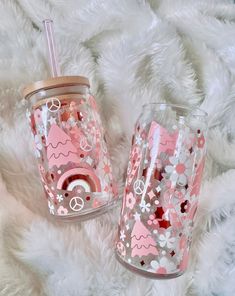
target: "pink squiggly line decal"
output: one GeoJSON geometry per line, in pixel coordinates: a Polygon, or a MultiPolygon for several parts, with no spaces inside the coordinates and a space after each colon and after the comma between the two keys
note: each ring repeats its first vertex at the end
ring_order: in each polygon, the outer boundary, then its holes
{"type": "Polygon", "coordinates": [[[64,142],[59,141],[61,142],[59,142],[55,145],[54,145],[51,143],[50,142],[47,146],[49,149],[49,147],[56,148],[60,145],[66,145],[68,141],[69,142],[71,141],[68,139],[64,142]]]}

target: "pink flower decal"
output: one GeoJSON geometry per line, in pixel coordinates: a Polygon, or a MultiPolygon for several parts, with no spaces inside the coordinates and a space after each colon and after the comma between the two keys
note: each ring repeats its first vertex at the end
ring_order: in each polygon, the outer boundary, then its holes
{"type": "Polygon", "coordinates": [[[158,223],[157,218],[156,220],[155,215],[150,215],[149,218],[148,222],[147,220],[148,225],[153,225],[151,224],[157,225],[158,223]]]}
{"type": "Polygon", "coordinates": [[[182,186],[186,185],[188,181],[188,179],[191,175],[192,169],[192,160],[189,156],[189,158],[184,154],[182,154],[178,157],[173,156],[169,158],[170,162],[170,165],[167,165],[165,168],[166,173],[170,174],[170,180],[174,183],[176,183],[182,186]]]}
{"type": "Polygon", "coordinates": [[[126,195],[126,207],[130,209],[133,209],[134,206],[136,201],[132,192],[131,192],[127,194],[126,195]]]}
{"type": "Polygon", "coordinates": [[[148,271],[153,272],[159,274],[164,274],[173,272],[176,268],[175,264],[171,261],[165,257],[161,257],[159,261],[155,260],[151,261],[150,266],[151,264],[151,269],[148,271]]]}
{"type": "Polygon", "coordinates": [[[57,211],[58,215],[63,216],[63,215],[67,215],[68,214],[68,210],[61,205],[58,209],[57,211]]]}

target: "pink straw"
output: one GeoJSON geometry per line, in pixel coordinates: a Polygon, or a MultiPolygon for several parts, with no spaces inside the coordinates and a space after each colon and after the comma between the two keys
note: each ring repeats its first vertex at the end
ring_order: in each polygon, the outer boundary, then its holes
{"type": "Polygon", "coordinates": [[[49,19],[46,19],[42,21],[44,26],[47,44],[48,50],[48,54],[51,68],[52,76],[55,77],[59,76],[61,75],[57,57],[55,44],[53,28],[53,21],[49,19]]]}

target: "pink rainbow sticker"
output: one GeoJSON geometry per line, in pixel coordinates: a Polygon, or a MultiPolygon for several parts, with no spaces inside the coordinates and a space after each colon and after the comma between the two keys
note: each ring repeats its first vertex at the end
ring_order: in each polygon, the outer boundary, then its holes
{"type": "Polygon", "coordinates": [[[76,186],[82,186],[85,190],[85,192],[101,192],[101,186],[100,182],[98,178],[90,169],[82,168],[75,168],[66,172],[62,175],[58,181],[57,186],[58,189],[68,190],[71,191],[76,186]]]}

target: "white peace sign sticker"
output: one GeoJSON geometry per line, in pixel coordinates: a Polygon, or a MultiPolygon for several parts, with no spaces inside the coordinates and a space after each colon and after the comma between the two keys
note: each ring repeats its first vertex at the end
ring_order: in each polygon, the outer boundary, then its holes
{"type": "Polygon", "coordinates": [[[86,138],[84,137],[82,137],[80,141],[80,147],[82,150],[87,152],[92,150],[92,146],[88,143],[86,138]]]}
{"type": "Polygon", "coordinates": [[[139,179],[135,181],[134,184],[134,192],[139,195],[143,193],[144,189],[144,182],[141,180],[139,179]]]}
{"type": "Polygon", "coordinates": [[[80,197],[74,197],[70,200],[69,204],[70,208],[74,211],[77,212],[83,209],[84,205],[84,202],[82,198],[80,197]]]}
{"type": "Polygon", "coordinates": [[[59,99],[57,98],[51,98],[47,100],[46,105],[49,111],[53,113],[58,111],[60,109],[61,105],[61,103],[59,99]]]}

